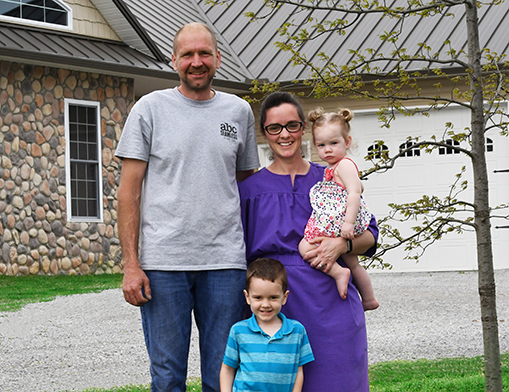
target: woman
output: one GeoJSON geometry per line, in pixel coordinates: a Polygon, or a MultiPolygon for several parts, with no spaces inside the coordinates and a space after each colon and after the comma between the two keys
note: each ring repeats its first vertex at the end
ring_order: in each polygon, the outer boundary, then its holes
{"type": "MultiPolygon", "coordinates": [[[[239,184],[248,262],[260,257],[270,257],[280,260],[287,269],[291,297],[282,310],[286,316],[300,321],[306,328],[316,360],[304,367],[304,392],[325,391],[362,392],[369,391],[367,353],[367,340],[363,308],[355,287],[350,280],[346,299],[342,300],[337,291],[335,281],[325,274],[341,254],[347,253],[348,247],[344,238],[318,238],[314,240],[319,246],[305,255],[307,262],[299,254],[298,245],[303,235],[305,226],[312,211],[309,200],[309,189],[323,178],[324,167],[304,160],[300,151],[305,125],[305,117],[301,106],[293,96],[287,93],[273,93],[262,103],[260,123],[262,133],[273,151],[274,162],[239,184]]],[[[378,232],[374,218],[368,230],[353,240],[353,253],[374,252],[378,232]]]]}

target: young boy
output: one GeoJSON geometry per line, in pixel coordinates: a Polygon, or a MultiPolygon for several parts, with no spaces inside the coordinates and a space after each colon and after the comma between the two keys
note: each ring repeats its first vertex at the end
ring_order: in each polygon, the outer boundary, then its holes
{"type": "Polygon", "coordinates": [[[286,392],[301,392],[304,379],[302,365],[315,360],[313,355],[305,329],[298,321],[288,319],[280,312],[288,297],[286,269],[279,261],[267,258],[260,258],[250,264],[247,271],[244,294],[253,314],[251,318],[237,323],[231,328],[220,374],[221,392],[243,391],[286,392]]]}

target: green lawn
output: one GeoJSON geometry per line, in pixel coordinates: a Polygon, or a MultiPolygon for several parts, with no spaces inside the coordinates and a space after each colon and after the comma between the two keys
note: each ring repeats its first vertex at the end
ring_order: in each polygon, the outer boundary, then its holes
{"type": "MultiPolygon", "coordinates": [[[[484,392],[483,357],[467,358],[463,357],[447,359],[385,362],[370,366],[370,378],[371,392],[419,392],[423,391],[436,392],[484,392]]],[[[502,357],[502,371],[504,390],[509,390],[509,353],[504,353],[502,357]]]]}
{"type": "Polygon", "coordinates": [[[14,277],[10,276],[0,275],[0,311],[16,311],[21,309],[25,305],[29,303],[50,301],[59,295],[64,296],[78,294],[97,292],[109,289],[120,288],[122,283],[123,275],[119,274],[105,274],[101,275],[79,276],[74,275],[72,276],[61,275],[57,276],[44,276],[40,275],[32,276],[20,276],[14,277]]]}
{"type": "MultiPolygon", "coordinates": [[[[370,392],[484,392],[484,377],[482,363],[482,357],[474,358],[456,358],[433,360],[399,361],[385,362],[370,366],[370,392]]],[[[129,386],[110,389],[88,389],[82,392],[150,392],[150,386],[129,386]]],[[[509,390],[509,352],[502,355],[502,368],[504,390],[509,390]]],[[[200,380],[194,380],[188,385],[187,392],[201,392],[200,380]]]]}
{"type": "MultiPolygon", "coordinates": [[[[484,392],[484,379],[482,357],[474,358],[458,358],[448,359],[386,362],[370,366],[370,378],[371,392],[484,392]]],[[[0,311],[17,311],[27,304],[33,302],[50,301],[59,295],[69,295],[96,292],[121,287],[122,275],[110,275],[82,276],[32,276],[20,277],[0,276],[0,311]]],[[[95,388],[87,389],[82,392],[150,392],[150,385],[144,385],[134,386],[130,385],[106,389],[99,389],[95,388]]],[[[502,370],[504,389],[509,391],[509,353],[502,354],[502,370]]],[[[201,392],[200,380],[192,380],[188,386],[187,392],[201,392]]]]}
{"type": "MultiPolygon", "coordinates": [[[[91,388],[83,391],[84,392],[150,392],[150,384],[146,385],[141,385],[135,386],[131,385],[122,387],[116,387],[112,389],[91,388]]],[[[187,386],[186,392],[201,392],[201,379],[190,380],[187,386]]]]}

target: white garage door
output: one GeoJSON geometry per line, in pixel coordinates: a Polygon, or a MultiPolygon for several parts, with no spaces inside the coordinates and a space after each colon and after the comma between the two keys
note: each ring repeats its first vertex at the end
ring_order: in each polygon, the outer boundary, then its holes
{"type": "MultiPolygon", "coordinates": [[[[426,194],[443,198],[449,194],[451,185],[463,166],[468,167],[464,177],[470,184],[469,190],[458,195],[458,199],[473,202],[473,176],[469,159],[461,154],[455,154],[452,150],[443,149],[427,154],[422,151],[398,160],[394,169],[382,174],[373,174],[364,182],[365,188],[364,197],[377,217],[385,216],[389,212],[388,202],[402,203],[414,201],[426,194]]],[[[358,143],[357,151],[353,151],[353,156],[361,170],[368,169],[371,164],[363,160],[374,140],[383,140],[392,157],[409,136],[418,136],[423,140],[435,134],[438,140],[442,138],[445,123],[450,122],[454,124],[454,130],[459,132],[470,125],[470,115],[468,110],[460,107],[453,107],[433,114],[429,117],[418,116],[410,117],[398,116],[389,129],[381,128],[374,111],[356,111],[352,126],[352,136],[358,143]]],[[[402,260],[407,253],[402,249],[395,249],[385,255],[384,261],[393,265],[393,271],[433,271],[472,270],[477,269],[476,241],[474,232],[466,232],[462,234],[450,234],[428,248],[417,264],[414,260],[402,260]]],[[[487,157],[490,185],[490,206],[509,203],[509,171],[503,171],[509,169],[509,139],[492,130],[486,134],[488,145],[487,157]]],[[[509,228],[495,228],[495,226],[508,226],[509,222],[501,219],[492,219],[492,234],[495,268],[509,268],[509,228]]],[[[409,227],[420,223],[415,221],[410,223],[393,223],[406,235],[411,234],[409,227]]],[[[506,209],[498,215],[509,214],[506,209]]],[[[468,148],[467,142],[463,142],[463,147],[468,148]]]]}

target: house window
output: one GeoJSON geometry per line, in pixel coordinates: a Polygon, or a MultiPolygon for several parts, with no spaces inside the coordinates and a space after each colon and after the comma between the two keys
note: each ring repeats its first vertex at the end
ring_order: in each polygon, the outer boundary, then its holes
{"type": "Polygon", "coordinates": [[[381,159],[382,157],[387,158],[388,156],[389,150],[388,152],[388,147],[384,144],[377,143],[370,146],[369,146],[367,150],[369,159],[381,159]]]}
{"type": "Polygon", "coordinates": [[[71,28],[71,9],[63,2],[59,0],[0,0],[0,19],[21,19],[25,22],[32,24],[47,24],[60,27],[71,28]]]}
{"type": "Polygon", "coordinates": [[[486,138],[486,152],[493,152],[494,150],[493,140],[490,138],[486,138]]]}
{"type": "Polygon", "coordinates": [[[81,101],[65,99],[66,115],[65,119],[66,129],[66,158],[67,168],[66,172],[67,178],[67,208],[69,221],[102,221],[102,175],[100,157],[101,157],[100,108],[99,102],[81,101]]]}
{"type": "MultiPolygon", "coordinates": [[[[439,155],[443,155],[458,154],[461,152],[450,147],[445,147],[441,146],[440,148],[439,146],[439,155]]],[[[460,143],[451,139],[448,139],[444,142],[448,145],[453,146],[460,146],[460,143]]]]}
{"type": "MultiPolygon", "coordinates": [[[[420,149],[416,148],[414,148],[405,152],[403,156],[410,157],[415,157],[420,156],[420,149]]],[[[412,147],[415,143],[411,142],[412,141],[407,141],[399,146],[399,148],[400,152],[407,149],[412,147]]]]}

